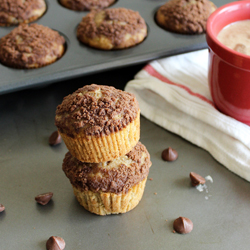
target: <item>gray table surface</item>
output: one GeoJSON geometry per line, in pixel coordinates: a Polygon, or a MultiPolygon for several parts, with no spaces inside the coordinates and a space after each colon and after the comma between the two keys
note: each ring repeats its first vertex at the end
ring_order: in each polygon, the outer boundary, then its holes
{"type": "Polygon", "coordinates": [[[64,143],[56,147],[49,147],[48,138],[55,129],[54,120],[56,106],[61,103],[63,97],[86,84],[94,83],[113,85],[123,90],[125,84],[143,65],[139,65],[63,82],[41,88],[27,90],[0,96],[0,203],[5,204],[6,210],[0,214],[0,250],[34,250],[45,249],[46,240],[52,235],[61,236],[66,242],[66,249],[76,250],[81,249],[212,249],[249,249],[250,243],[250,232],[249,221],[250,203],[249,194],[250,184],[232,173],[213,159],[210,154],[180,137],[169,132],[141,117],[141,142],[145,144],[151,156],[152,165],[147,182],[144,195],[140,203],[134,210],[122,215],[100,216],[89,213],[79,205],[73,194],[71,186],[61,168],[64,156],[67,151],[64,143]],[[194,229],[190,234],[182,235],[172,232],[173,220],[180,216],[189,217],[194,222],[194,229]],[[192,170],[203,176],[212,176],[214,183],[207,182],[208,192],[200,192],[190,185],[189,174],[192,170]],[[170,146],[177,150],[180,156],[174,163],[164,162],[161,158],[161,151],[170,146]],[[53,192],[54,196],[48,205],[44,206],[38,205],[34,199],[35,195],[49,191],[53,192]]]}

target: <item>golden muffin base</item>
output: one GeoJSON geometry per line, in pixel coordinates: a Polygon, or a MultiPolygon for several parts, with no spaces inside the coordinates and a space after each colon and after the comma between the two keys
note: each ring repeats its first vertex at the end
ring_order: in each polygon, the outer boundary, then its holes
{"type": "Polygon", "coordinates": [[[83,191],[83,192],[79,190],[73,186],[73,190],[76,197],[79,203],[87,210],[92,213],[100,215],[117,214],[121,213],[125,213],[131,210],[137,206],[143,195],[147,178],[143,180],[136,185],[129,189],[129,191],[125,194],[106,193],[99,191],[101,192],[83,191]]]}
{"type": "Polygon", "coordinates": [[[139,140],[140,136],[140,112],[138,112],[137,118],[123,129],[117,132],[111,133],[110,135],[98,136],[85,136],[80,134],[75,138],[70,137],[63,133],[60,133],[62,138],[71,154],[80,161],[85,162],[96,163],[108,161],[112,160],[128,153],[136,145],[139,140]]]}
{"type": "Polygon", "coordinates": [[[123,41],[118,45],[114,45],[111,40],[107,37],[103,35],[92,37],[94,38],[90,38],[85,35],[81,35],[78,39],[83,43],[88,45],[89,46],[97,49],[106,50],[117,50],[129,48],[134,46],[140,43],[144,40],[147,35],[147,31],[146,29],[142,29],[136,34],[132,35],[128,33],[125,37],[123,41]]]}

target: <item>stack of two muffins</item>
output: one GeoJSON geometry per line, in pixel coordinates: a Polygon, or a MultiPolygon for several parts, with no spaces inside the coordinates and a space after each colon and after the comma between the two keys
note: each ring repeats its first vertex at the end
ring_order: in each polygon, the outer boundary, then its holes
{"type": "Polygon", "coordinates": [[[74,194],[81,205],[90,212],[101,215],[123,213],[131,210],[138,204],[142,197],[144,190],[151,163],[149,154],[145,146],[139,142],[140,132],[140,112],[138,103],[134,95],[108,86],[101,86],[93,84],[79,89],[72,94],[65,97],[62,103],[57,107],[55,123],[69,151],[65,156],[63,163],[63,170],[70,181],[73,187],[74,194]]]}

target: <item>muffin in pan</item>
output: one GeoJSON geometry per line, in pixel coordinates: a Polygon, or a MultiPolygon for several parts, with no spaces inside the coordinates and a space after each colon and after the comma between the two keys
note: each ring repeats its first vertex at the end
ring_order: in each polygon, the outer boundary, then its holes
{"type": "Polygon", "coordinates": [[[104,50],[110,50],[123,49],[134,46],[140,43],[144,40],[147,35],[147,27],[145,22],[138,12],[129,9],[121,8],[117,8],[115,9],[95,10],[91,11],[88,15],[84,16],[77,29],[77,37],[79,41],[92,47],[104,50]]]}
{"type": "Polygon", "coordinates": [[[136,145],[139,140],[140,132],[140,114],[139,105],[134,95],[130,93],[107,86],[93,84],[82,87],[72,94],[65,97],[62,103],[57,107],[55,120],[55,124],[58,128],[60,134],[68,149],[74,157],[83,162],[95,162],[97,163],[112,160],[127,153],[136,145]]]}
{"type": "Polygon", "coordinates": [[[42,25],[34,24],[27,25],[29,24],[21,24],[10,32],[10,33],[0,39],[0,62],[5,65],[10,67],[28,69],[33,68],[37,68],[45,66],[54,62],[62,56],[64,52],[65,48],[65,39],[58,32],[51,29],[42,25]]]}
{"type": "Polygon", "coordinates": [[[46,4],[44,0],[24,0],[26,1],[20,0],[0,0],[0,26],[4,26],[17,25],[20,23],[28,23],[34,21],[43,15],[46,10],[46,4]]]}
{"type": "Polygon", "coordinates": [[[206,0],[171,0],[162,5],[158,10],[156,14],[156,22],[163,28],[169,31],[185,34],[200,34],[206,32],[206,24],[207,20],[210,15],[217,7],[210,1],[206,0]]]}
{"type": "Polygon", "coordinates": [[[151,166],[150,156],[145,146],[139,142],[138,142],[136,146],[127,154],[111,161],[99,163],[84,163],[79,161],[68,152],[65,156],[63,163],[63,170],[71,182],[75,196],[81,205],[87,210],[93,213],[100,215],[115,214],[128,212],[136,206],[142,198],[150,166],[151,166]]]}
{"type": "Polygon", "coordinates": [[[86,11],[94,9],[101,9],[106,8],[113,4],[116,0],[59,0],[60,4],[69,9],[70,9],[78,11],[86,11]]]}

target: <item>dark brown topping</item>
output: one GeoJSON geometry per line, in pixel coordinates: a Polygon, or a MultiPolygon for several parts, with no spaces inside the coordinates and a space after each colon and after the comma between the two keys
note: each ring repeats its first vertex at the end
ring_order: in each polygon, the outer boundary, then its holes
{"type": "Polygon", "coordinates": [[[126,156],[126,158],[129,164],[124,164],[124,157],[122,161],[121,157],[113,161],[96,164],[90,163],[83,163],[79,161],[75,158],[68,152],[65,156],[63,163],[63,170],[70,181],[72,185],[81,190],[90,190],[94,192],[102,191],[103,192],[121,193],[125,193],[132,187],[147,177],[151,165],[150,156],[145,146],[139,142],[138,143],[126,156]],[[116,160],[117,164],[113,165],[116,160]]]}
{"type": "Polygon", "coordinates": [[[190,173],[190,177],[192,185],[192,186],[196,186],[200,184],[205,184],[206,180],[201,176],[194,172],[192,172],[190,173]]]}
{"type": "Polygon", "coordinates": [[[85,135],[97,135],[95,136],[108,135],[111,133],[117,132],[125,127],[137,118],[139,111],[139,105],[134,95],[127,92],[115,89],[114,87],[92,84],[79,89],[72,94],[65,97],[62,103],[57,108],[56,113],[55,124],[59,129],[60,132],[66,133],[70,136],[74,137],[74,134],[84,131],[85,135]]]}
{"type": "Polygon", "coordinates": [[[0,212],[2,212],[6,209],[5,208],[1,203],[0,205],[0,212]]]}
{"type": "Polygon", "coordinates": [[[60,0],[61,4],[73,10],[83,11],[87,10],[96,9],[101,9],[105,8],[109,6],[117,0],[60,0]]]}
{"type": "Polygon", "coordinates": [[[80,37],[85,36],[91,38],[103,36],[108,37],[112,44],[116,46],[123,42],[126,34],[134,35],[139,31],[147,28],[144,20],[139,13],[129,9],[121,8],[116,9],[96,10],[91,11],[87,16],[83,17],[81,22],[78,27],[77,36],[80,41],[85,40],[80,37]],[[102,16],[102,20],[100,23],[95,21],[97,16],[98,15],[102,16]]]}
{"type": "Polygon", "coordinates": [[[185,217],[181,217],[177,218],[174,222],[173,225],[175,231],[181,234],[185,234],[190,233],[193,229],[193,224],[191,220],[185,217]]]}
{"type": "Polygon", "coordinates": [[[165,16],[166,28],[172,31],[186,33],[202,33],[206,31],[206,23],[209,16],[213,12],[212,4],[207,0],[170,0],[164,5],[159,8],[159,13],[165,16]]]}
{"type": "Polygon", "coordinates": [[[51,236],[46,243],[46,249],[49,250],[63,250],[65,247],[65,243],[64,239],[58,236],[51,236]]]}
{"type": "Polygon", "coordinates": [[[64,37],[57,32],[47,27],[34,23],[29,25],[27,24],[22,24],[14,29],[7,35],[0,39],[0,60],[3,64],[8,65],[14,67],[22,68],[26,68],[35,63],[40,64],[40,66],[47,64],[46,57],[61,57],[61,48],[60,46],[64,45],[65,41],[64,37]]]}
{"type": "Polygon", "coordinates": [[[162,159],[165,161],[175,161],[178,157],[178,152],[174,149],[173,149],[170,147],[162,151],[162,159]]]}
{"type": "Polygon", "coordinates": [[[35,197],[35,199],[37,202],[38,203],[42,205],[46,205],[51,199],[53,195],[53,193],[51,192],[46,193],[40,194],[35,197]]]}
{"type": "Polygon", "coordinates": [[[58,131],[54,131],[56,132],[53,132],[49,138],[49,145],[54,146],[60,144],[62,140],[61,137],[61,136],[58,131]]]}
{"type": "Polygon", "coordinates": [[[33,16],[34,14],[34,10],[46,9],[45,1],[43,0],[0,0],[0,23],[5,24],[9,24],[8,20],[10,16],[15,18],[20,22],[27,20],[33,16]]]}

